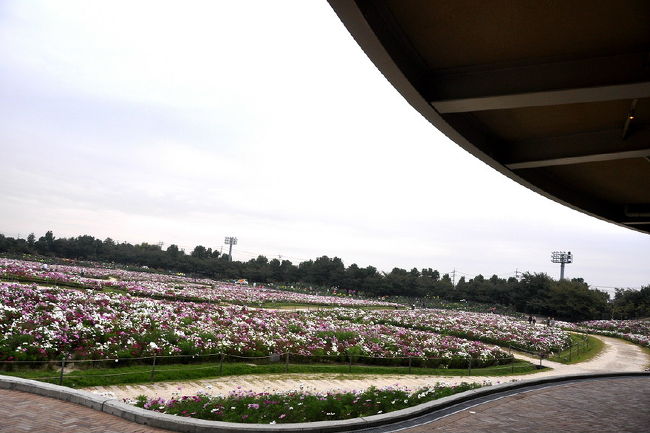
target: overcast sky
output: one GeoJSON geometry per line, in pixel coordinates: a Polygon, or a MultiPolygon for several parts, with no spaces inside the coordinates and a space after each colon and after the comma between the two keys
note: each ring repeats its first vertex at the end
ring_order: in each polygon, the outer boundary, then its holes
{"type": "Polygon", "coordinates": [[[550,201],[499,174],[458,147],[414,111],[373,66],[325,1],[194,2],[134,1],[15,1],[0,1],[0,142],[2,159],[0,232],[12,236],[53,231],[58,238],[85,234],[131,242],[176,243],[188,252],[197,244],[221,249],[224,236],[239,237],[232,256],[241,261],[263,254],[298,261],[325,255],[341,257],[345,264],[374,265],[381,269],[433,267],[444,273],[456,269],[460,274],[510,277],[517,271],[545,272],[557,279],[560,267],[549,262],[552,250],[571,250],[576,258],[565,273],[601,287],[638,287],[650,283],[650,237],[587,216],[550,201]]]}

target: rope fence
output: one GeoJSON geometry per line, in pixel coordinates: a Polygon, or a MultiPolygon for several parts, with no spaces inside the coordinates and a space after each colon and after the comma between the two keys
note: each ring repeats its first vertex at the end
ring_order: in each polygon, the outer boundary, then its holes
{"type": "MultiPolygon", "coordinates": [[[[571,362],[574,356],[578,356],[582,352],[584,352],[590,349],[590,342],[587,334],[578,334],[582,341],[572,341],[568,348],[564,349],[562,352],[562,359],[565,361],[571,362]],[[568,355],[564,354],[568,349],[568,355]]],[[[512,354],[512,350],[514,350],[528,354],[539,359],[540,363],[538,368],[542,368],[542,359],[549,358],[549,352],[541,351],[532,351],[518,347],[514,348],[509,344],[508,349],[509,354],[512,354]]]]}
{"type": "MultiPolygon", "coordinates": [[[[159,355],[123,358],[71,359],[64,357],[60,360],[41,360],[37,361],[15,360],[0,361],[1,366],[21,365],[46,366],[59,365],[59,376],[37,377],[36,380],[56,380],[62,385],[65,379],[73,379],[123,376],[146,373],[146,371],[84,375],[65,374],[65,369],[76,364],[85,365],[90,364],[90,368],[107,363],[113,367],[117,365],[129,365],[136,361],[140,362],[147,361],[151,362],[150,381],[154,382],[156,373],[180,371],[218,369],[218,374],[222,376],[224,362],[229,359],[241,362],[249,360],[258,362],[267,360],[269,364],[284,362],[284,372],[289,374],[291,357],[295,363],[322,363],[326,360],[348,364],[348,372],[352,372],[352,365],[366,359],[366,367],[369,361],[382,361],[378,365],[404,366],[408,368],[408,374],[412,374],[413,368],[467,368],[467,375],[471,375],[473,369],[489,366],[493,369],[501,370],[509,369],[513,374],[515,370],[515,358],[512,354],[513,349],[539,359],[538,368],[543,368],[542,361],[550,354],[542,351],[534,351],[508,346],[509,358],[492,358],[404,356],[383,357],[346,352],[337,354],[310,355],[291,352],[275,353],[259,356],[249,356],[229,354],[223,352],[202,354],[159,355]],[[159,368],[166,363],[178,359],[181,363],[188,363],[192,360],[209,361],[213,358],[218,358],[215,364],[209,366],[173,368],[159,368]],[[506,363],[510,365],[498,366],[506,363]]],[[[567,360],[567,349],[569,363],[576,356],[590,348],[588,335],[581,335],[582,341],[574,341],[564,352],[563,359],[567,360]]]]}
{"type": "Polygon", "coordinates": [[[146,357],[89,359],[69,359],[65,356],[60,360],[28,361],[17,360],[7,361],[0,361],[3,366],[32,364],[36,367],[45,366],[49,368],[57,366],[59,375],[53,376],[38,376],[33,379],[44,381],[55,381],[61,386],[65,380],[74,379],[81,379],[149,374],[149,381],[154,382],[157,374],[169,372],[203,370],[214,369],[216,374],[223,375],[224,362],[230,359],[236,362],[255,361],[255,362],[266,361],[266,364],[284,364],[284,372],[289,374],[291,359],[295,364],[316,363],[321,363],[325,360],[332,360],[329,364],[348,365],[348,372],[352,372],[353,366],[371,366],[366,363],[360,363],[364,360],[385,361],[379,365],[385,366],[390,365],[408,368],[408,374],[412,374],[413,369],[426,368],[453,368],[457,369],[466,368],[468,376],[472,374],[473,369],[488,367],[495,369],[509,369],[513,374],[515,370],[515,357],[499,358],[443,357],[409,356],[384,357],[347,353],[312,356],[292,352],[274,353],[263,356],[246,356],[223,353],[201,355],[157,355],[146,357]],[[86,365],[91,362],[89,369],[93,368],[97,365],[107,364],[114,368],[116,364],[128,365],[133,361],[144,361],[149,360],[151,369],[147,370],[113,373],[80,375],[72,373],[75,364],[86,365]],[[191,366],[175,368],[166,368],[160,363],[161,359],[168,362],[175,358],[180,360],[191,358],[202,360],[214,360],[211,366],[191,366]]]}

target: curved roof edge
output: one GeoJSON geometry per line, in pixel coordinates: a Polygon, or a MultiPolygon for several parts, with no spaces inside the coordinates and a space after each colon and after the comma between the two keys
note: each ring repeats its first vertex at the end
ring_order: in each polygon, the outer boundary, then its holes
{"type": "MultiPolygon", "coordinates": [[[[417,76],[408,70],[409,62],[398,58],[399,64],[390,54],[369,23],[357,3],[364,3],[351,0],[328,0],[331,6],[351,35],[378,69],[409,104],[434,126],[459,146],[477,158],[502,174],[531,190],[545,197],[565,206],[601,220],[643,233],[650,233],[650,221],[641,223],[635,222],[627,224],[609,217],[606,212],[599,213],[585,208],[579,204],[568,201],[520,176],[513,170],[508,168],[505,163],[500,162],[473,143],[485,139],[478,134],[468,138],[467,130],[462,134],[441,115],[407,76],[407,72],[411,77],[417,76]]],[[[645,218],[645,203],[641,216],[645,218]]]]}

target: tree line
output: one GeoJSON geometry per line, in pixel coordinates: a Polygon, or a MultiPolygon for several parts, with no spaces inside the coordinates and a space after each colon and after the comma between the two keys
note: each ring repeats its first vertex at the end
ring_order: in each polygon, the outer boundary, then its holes
{"type": "Polygon", "coordinates": [[[0,253],[16,255],[27,254],[116,263],[219,279],[235,279],[244,278],[251,282],[328,289],[335,288],[339,293],[358,294],[370,297],[406,297],[423,306],[433,299],[499,304],[527,314],[538,314],[566,320],[579,320],[613,318],[620,319],[646,317],[650,316],[650,285],[639,290],[617,289],[614,300],[605,292],[591,289],[581,278],[557,281],[542,273],[525,273],[519,278],[501,278],[494,274],[490,279],[479,275],[467,280],[463,277],[454,285],[449,275],[430,268],[408,270],[395,267],[389,273],[381,272],[373,266],[361,267],[353,263],[346,267],[340,258],[323,256],[294,265],[290,260],[268,259],[262,255],[248,261],[231,261],[227,254],[198,245],[188,254],[173,243],[164,250],[160,244],[116,242],[110,238],[102,240],[89,235],[67,238],[56,238],[50,230],[38,239],[33,233],[25,239],[0,235],[0,253]]]}

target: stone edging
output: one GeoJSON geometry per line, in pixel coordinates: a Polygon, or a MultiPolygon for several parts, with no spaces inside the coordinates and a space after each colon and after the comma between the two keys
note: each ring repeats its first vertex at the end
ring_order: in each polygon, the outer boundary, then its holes
{"type": "Polygon", "coordinates": [[[383,414],[345,420],[282,424],[249,424],[202,420],[159,413],[143,409],[112,399],[88,392],[32,380],[0,375],[0,389],[6,389],[26,392],[79,404],[100,411],[120,417],[129,421],[153,427],[186,433],[284,432],[308,432],[312,433],[346,431],[394,423],[441,409],[476,398],[501,392],[542,384],[594,378],[636,376],[650,376],[650,372],[619,372],[615,373],[580,374],[550,377],[505,383],[472,390],[435,400],[419,405],[383,414]]]}

